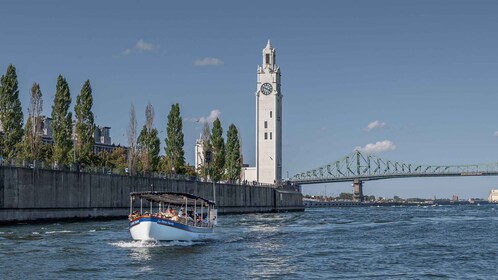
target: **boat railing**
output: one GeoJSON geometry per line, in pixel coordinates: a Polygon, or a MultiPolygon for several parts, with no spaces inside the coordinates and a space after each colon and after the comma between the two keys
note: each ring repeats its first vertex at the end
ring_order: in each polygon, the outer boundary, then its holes
{"type": "Polygon", "coordinates": [[[159,213],[159,212],[151,214],[147,212],[141,214],[137,212],[135,213],[129,214],[128,218],[130,222],[141,219],[142,218],[157,218],[159,219],[171,221],[177,223],[195,227],[212,227],[213,225],[209,223],[209,221],[207,218],[200,221],[194,219],[189,216],[187,216],[187,218],[177,216],[167,215],[163,214],[165,213],[159,213]]]}

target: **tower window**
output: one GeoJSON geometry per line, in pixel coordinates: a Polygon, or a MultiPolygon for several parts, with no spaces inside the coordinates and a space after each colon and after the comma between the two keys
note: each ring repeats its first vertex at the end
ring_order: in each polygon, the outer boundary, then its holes
{"type": "Polygon", "coordinates": [[[264,128],[268,128],[268,124],[266,120],[264,123],[264,128]]]}
{"type": "Polygon", "coordinates": [[[270,64],[270,54],[266,54],[265,56],[266,60],[265,64],[266,62],[266,64],[270,64]]]}
{"type": "Polygon", "coordinates": [[[272,118],[272,111],[270,111],[270,118],[272,118]]]}
{"type": "Polygon", "coordinates": [[[269,137],[270,135],[269,139],[272,140],[272,132],[270,132],[269,137]]]}
{"type": "Polygon", "coordinates": [[[264,139],[266,140],[269,138],[267,136],[269,135],[265,132],[264,135],[264,139]]]}

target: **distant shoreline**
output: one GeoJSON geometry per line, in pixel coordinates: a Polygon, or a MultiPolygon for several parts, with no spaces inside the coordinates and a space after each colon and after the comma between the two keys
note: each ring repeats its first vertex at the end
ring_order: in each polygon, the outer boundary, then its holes
{"type": "Polygon", "coordinates": [[[431,202],[409,202],[405,201],[395,202],[366,202],[344,201],[303,201],[305,208],[315,208],[338,207],[375,207],[406,206],[437,206],[442,205],[446,206],[459,205],[480,205],[497,204],[483,200],[468,202],[470,201],[459,201],[438,200],[431,202]]]}

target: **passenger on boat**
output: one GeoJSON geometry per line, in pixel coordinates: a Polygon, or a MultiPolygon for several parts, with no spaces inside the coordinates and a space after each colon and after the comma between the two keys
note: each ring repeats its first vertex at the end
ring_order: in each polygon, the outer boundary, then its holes
{"type": "Polygon", "coordinates": [[[130,221],[137,218],[139,215],[138,211],[136,210],[135,210],[129,215],[129,219],[130,221]]]}
{"type": "Polygon", "coordinates": [[[178,215],[180,218],[184,218],[186,215],[184,211],[184,207],[183,209],[182,207],[178,213],[178,215]]]}
{"type": "Polygon", "coordinates": [[[171,221],[176,221],[178,220],[178,216],[176,212],[173,208],[172,207],[170,211],[170,215],[169,219],[173,220],[171,221]]]}

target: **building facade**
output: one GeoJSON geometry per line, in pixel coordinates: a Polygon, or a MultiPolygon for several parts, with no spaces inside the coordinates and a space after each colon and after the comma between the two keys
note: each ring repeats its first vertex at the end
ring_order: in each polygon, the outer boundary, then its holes
{"type": "Polygon", "coordinates": [[[276,51],[272,46],[270,40],[262,51],[262,65],[258,66],[257,73],[256,98],[256,181],[263,183],[273,184],[281,182],[282,176],[282,100],[283,96],[281,90],[281,74],[280,69],[276,63],[276,51]]]}
{"type": "Polygon", "coordinates": [[[498,203],[498,189],[492,189],[489,194],[488,199],[489,202],[498,203]]]}
{"type": "Polygon", "coordinates": [[[205,146],[201,135],[197,140],[195,144],[195,161],[194,166],[196,171],[198,172],[204,165],[205,158],[204,160],[205,155],[204,146],[205,146]]]}

